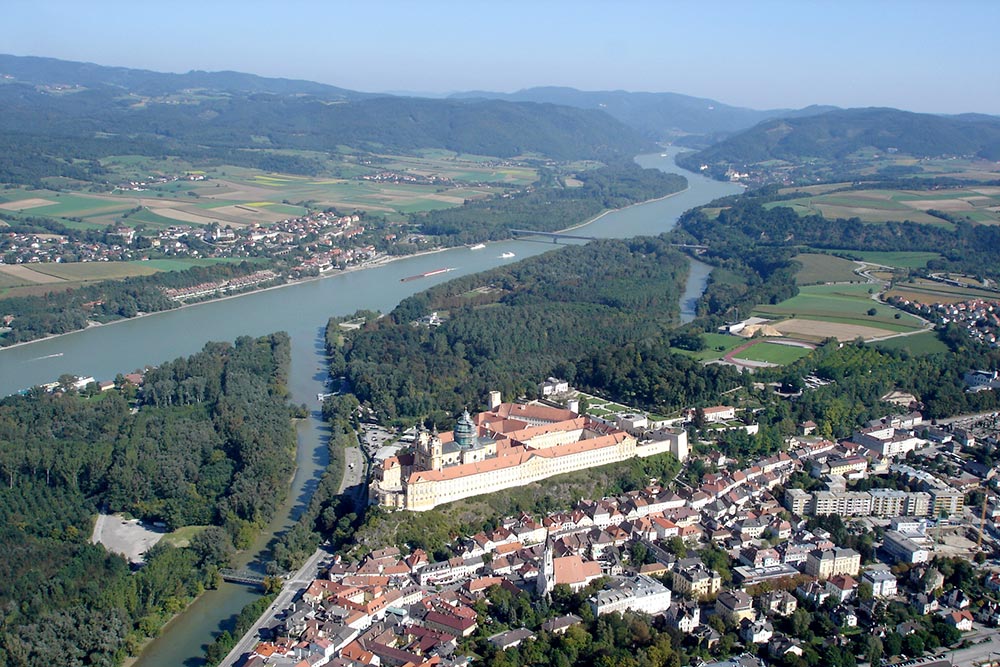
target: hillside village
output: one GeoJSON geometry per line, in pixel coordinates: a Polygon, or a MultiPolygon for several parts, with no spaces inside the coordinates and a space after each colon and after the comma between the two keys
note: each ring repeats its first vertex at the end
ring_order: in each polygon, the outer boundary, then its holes
{"type": "MultiPolygon", "coordinates": [[[[817,436],[810,421],[773,456],[740,463],[707,446],[685,464],[707,470],[696,487],[684,484],[684,471],[674,480],[652,480],[646,488],[608,497],[582,500],[562,510],[536,516],[524,512],[503,518],[494,528],[456,538],[446,560],[404,545],[338,554],[297,596],[294,603],[262,629],[258,645],[236,663],[251,666],[466,665],[503,652],[517,664],[517,652],[568,641],[574,627],[611,614],[640,614],[672,639],[694,665],[806,665],[830,651],[859,662],[874,655],[918,657],[947,646],[991,641],[1000,620],[1000,606],[989,591],[1000,591],[1000,572],[976,567],[996,545],[1000,505],[994,500],[966,508],[966,497],[990,487],[999,469],[976,461],[977,436],[996,443],[997,431],[981,422],[935,427],[912,412],[879,419],[837,443],[817,436]]],[[[739,410],[728,405],[703,410],[706,419],[732,419],[739,410]]],[[[646,435],[641,427],[635,434],[640,443],[646,435]]]]}

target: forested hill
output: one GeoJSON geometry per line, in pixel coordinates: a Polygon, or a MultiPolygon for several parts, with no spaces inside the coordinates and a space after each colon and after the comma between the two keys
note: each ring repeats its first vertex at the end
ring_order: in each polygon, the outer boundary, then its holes
{"type": "Polygon", "coordinates": [[[405,299],[388,317],[378,319],[343,342],[341,328],[332,322],[327,335],[333,375],[345,374],[358,398],[372,405],[381,419],[409,422],[428,417],[442,425],[465,407],[480,405],[489,389],[511,397],[533,392],[536,379],[555,374],[584,387],[604,386],[618,380],[615,369],[604,367],[593,358],[610,350],[623,353],[629,360],[618,360],[619,367],[631,369],[645,357],[656,358],[657,380],[647,377],[628,383],[629,398],[645,393],[647,380],[656,385],[656,398],[643,401],[675,406],[687,401],[706,400],[715,392],[735,386],[738,373],[723,365],[704,368],[696,361],[665,352],[670,331],[677,323],[679,297],[688,268],[686,258],[658,237],[608,240],[563,249],[480,274],[460,278],[405,299]],[[411,322],[434,311],[448,318],[440,327],[415,326],[411,322]]]}
{"type": "Polygon", "coordinates": [[[0,182],[33,183],[43,176],[64,176],[85,180],[102,180],[99,159],[111,155],[172,155],[193,159],[223,159],[229,163],[297,173],[316,173],[318,162],[280,150],[335,151],[345,146],[372,152],[404,152],[419,148],[442,148],[458,152],[503,157],[534,153],[558,160],[594,159],[606,162],[631,156],[654,146],[647,137],[601,111],[548,104],[494,100],[469,101],[347,95],[332,100],[330,91],[309,92],[309,87],[232,73],[171,75],[115,69],[112,76],[101,69],[92,77],[88,65],[79,65],[36,80],[60,83],[19,82],[19,77],[0,81],[0,182]]]}
{"type": "Polygon", "coordinates": [[[217,567],[226,565],[235,544],[248,547],[257,529],[268,521],[286,492],[295,440],[286,386],[291,344],[286,333],[256,338],[242,337],[233,344],[209,343],[201,353],[167,363],[147,373],[143,389],[133,399],[136,413],[128,401],[135,390],[119,379],[119,391],[52,394],[39,391],[0,400],[0,609],[0,665],[48,666],[53,665],[117,665],[195,595],[218,579],[217,567]],[[192,537],[190,550],[159,544],[146,553],[146,565],[133,575],[124,559],[90,543],[93,516],[99,506],[165,522],[172,528],[190,525],[210,526],[192,537]]]}
{"type": "Polygon", "coordinates": [[[733,133],[750,127],[766,119],[778,116],[819,113],[832,107],[812,107],[798,111],[789,109],[759,110],[728,105],[711,99],[695,97],[671,92],[583,91],[566,87],[535,87],[508,94],[480,91],[456,93],[451,98],[474,98],[551,103],[587,109],[601,110],[649,136],[658,139],[664,139],[676,134],[715,135],[733,133]]]}
{"type": "Polygon", "coordinates": [[[946,155],[964,155],[995,159],[1000,158],[1000,118],[978,115],[949,117],[915,113],[885,108],[861,108],[833,111],[804,117],[767,120],[702,151],[679,158],[678,162],[691,170],[706,164],[718,171],[717,167],[740,166],[778,159],[797,163],[811,158],[828,159],[841,159],[862,149],[891,150],[918,157],[930,157],[946,155]]]}
{"type": "Polygon", "coordinates": [[[240,93],[268,93],[282,95],[310,95],[333,101],[358,100],[377,96],[373,94],[349,90],[311,81],[265,77],[240,72],[224,71],[218,72],[192,71],[185,73],[168,73],[122,67],[112,67],[83,62],[69,61],[52,58],[0,54],[0,77],[12,77],[6,81],[44,86],[114,87],[140,95],[162,95],[195,89],[240,93]]]}

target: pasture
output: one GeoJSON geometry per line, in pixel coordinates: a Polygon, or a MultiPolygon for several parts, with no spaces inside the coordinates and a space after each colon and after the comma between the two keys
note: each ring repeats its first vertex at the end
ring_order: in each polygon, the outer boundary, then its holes
{"type": "Polygon", "coordinates": [[[746,343],[746,339],[727,334],[715,333],[706,333],[700,334],[705,344],[705,348],[697,352],[675,348],[671,351],[688,356],[701,361],[705,361],[719,359],[723,357],[729,352],[737,347],[746,343]]]}
{"type": "Polygon", "coordinates": [[[876,347],[886,350],[907,350],[911,354],[917,356],[947,352],[948,348],[946,344],[942,342],[934,331],[928,331],[908,336],[896,337],[874,343],[876,347]]]}
{"type": "Polygon", "coordinates": [[[924,268],[929,261],[942,257],[939,253],[923,251],[869,251],[847,250],[833,250],[833,252],[842,252],[853,257],[857,257],[864,261],[881,265],[902,268],[924,268]]]}
{"type": "Polygon", "coordinates": [[[794,261],[798,262],[803,266],[796,274],[795,278],[798,285],[809,285],[836,282],[865,282],[865,280],[854,272],[859,266],[851,261],[830,255],[822,254],[805,253],[793,257],[794,261]]]}

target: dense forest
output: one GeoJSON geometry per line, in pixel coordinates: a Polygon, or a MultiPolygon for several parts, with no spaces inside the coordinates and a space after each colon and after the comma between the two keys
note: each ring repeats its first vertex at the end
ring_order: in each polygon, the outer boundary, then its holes
{"type": "MultiPolygon", "coordinates": [[[[534,393],[534,382],[553,373],[583,386],[606,390],[612,383],[593,370],[600,355],[629,345],[654,349],[668,344],[668,331],[677,325],[678,299],[688,266],[684,257],[660,238],[640,238],[624,241],[600,241],[561,250],[478,275],[461,278],[406,299],[388,317],[370,322],[360,332],[346,336],[335,323],[327,331],[333,374],[346,374],[357,397],[372,406],[381,419],[411,421],[431,415],[433,420],[446,421],[463,407],[480,405],[487,390],[495,389],[510,397],[534,393]],[[447,311],[447,322],[432,329],[411,323],[432,311],[447,311]]],[[[663,400],[670,407],[736,384],[737,373],[728,368],[703,371],[687,359],[664,357],[661,367],[672,366],[672,378],[681,381],[670,393],[650,394],[650,401],[663,400]]]]}
{"type": "Polygon", "coordinates": [[[973,155],[988,159],[1000,158],[1000,120],[986,116],[950,117],[915,113],[885,108],[860,108],[856,109],[840,109],[794,118],[776,118],[765,121],[699,152],[681,156],[677,163],[696,172],[703,163],[709,165],[712,175],[721,176],[729,165],[746,165],[772,160],[784,160],[796,163],[811,159],[841,160],[862,149],[890,150],[919,157],[932,157],[944,155],[973,155]]]}
{"type": "Polygon", "coordinates": [[[1000,276],[1000,267],[995,260],[1000,249],[1000,227],[976,224],[949,215],[950,226],[934,225],[906,222],[864,223],[856,218],[830,220],[818,215],[800,216],[791,208],[779,206],[768,209],[763,204],[771,199],[765,196],[743,196],[720,200],[708,206],[723,206],[716,218],[706,214],[703,208],[694,209],[684,214],[679,223],[680,237],[706,244],[711,247],[707,257],[742,256],[748,261],[748,252],[789,253],[804,246],[828,250],[927,251],[940,253],[942,257],[927,264],[930,269],[968,272],[975,275],[1000,276]]]}
{"type": "Polygon", "coordinates": [[[112,154],[173,155],[187,159],[209,158],[234,164],[295,173],[313,173],[316,163],[282,153],[290,149],[336,151],[345,146],[378,152],[438,147],[463,153],[509,157],[533,152],[558,160],[624,158],[652,146],[638,133],[602,112],[557,106],[489,100],[461,101],[384,97],[333,104],[313,96],[243,93],[196,97],[183,104],[137,96],[117,87],[94,87],[63,95],[50,94],[33,86],[12,83],[0,87],[0,105],[5,109],[0,124],[0,181],[37,185],[41,178],[60,175],[83,180],[103,181],[105,175],[97,160],[112,154]]]}
{"type": "Polygon", "coordinates": [[[453,99],[479,98],[557,104],[589,109],[599,109],[649,136],[659,140],[683,137],[687,146],[692,139],[704,145],[710,144],[713,136],[726,135],[747,129],[764,120],[775,117],[790,117],[820,113],[834,108],[814,106],[799,110],[785,109],[760,110],[731,106],[715,100],[668,92],[584,91],[571,88],[549,86],[526,89],[511,93],[475,91],[452,94],[453,99]]]}
{"type": "Polygon", "coordinates": [[[616,162],[600,169],[580,172],[576,177],[583,185],[572,189],[554,186],[533,188],[525,192],[504,197],[468,202],[461,207],[439,210],[412,216],[412,220],[426,234],[442,237],[442,241],[449,245],[508,238],[510,229],[529,229],[543,231],[556,231],[582,222],[604,211],[671,194],[683,190],[688,184],[683,176],[640,167],[632,162],[616,162]]]}
{"type": "Polygon", "coordinates": [[[134,414],[123,391],[48,394],[40,391],[0,400],[0,522],[4,527],[0,534],[0,609],[0,664],[37,666],[57,664],[116,665],[202,589],[215,583],[217,566],[224,565],[235,546],[246,546],[284,495],[293,464],[294,433],[286,388],[290,341],[285,333],[258,338],[241,337],[233,344],[209,343],[201,353],[147,371],[145,385],[134,398],[134,414]],[[99,507],[166,523],[168,528],[210,524],[185,550],[159,544],[147,553],[145,566],[132,575],[125,560],[89,543],[92,517],[99,507]]]}

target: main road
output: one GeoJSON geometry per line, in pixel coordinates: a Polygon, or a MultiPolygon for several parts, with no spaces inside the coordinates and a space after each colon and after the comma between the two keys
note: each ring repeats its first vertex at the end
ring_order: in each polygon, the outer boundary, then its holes
{"type": "Polygon", "coordinates": [[[297,595],[313,581],[318,576],[322,566],[321,561],[331,554],[321,547],[312,555],[298,571],[289,577],[272,604],[258,619],[254,624],[241,638],[225,658],[219,663],[220,667],[230,667],[236,664],[240,657],[254,648],[257,643],[260,630],[266,626],[270,627],[276,625],[280,622],[279,615],[291,605],[297,595]]]}

